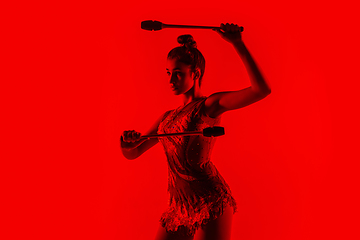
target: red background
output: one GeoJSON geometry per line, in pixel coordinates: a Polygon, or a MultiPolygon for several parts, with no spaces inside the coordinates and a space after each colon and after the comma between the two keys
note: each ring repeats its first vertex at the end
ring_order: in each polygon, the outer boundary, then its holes
{"type": "Polygon", "coordinates": [[[250,85],[246,71],[234,48],[214,32],[207,30],[167,29],[157,32],[140,30],[140,22],[149,19],[178,24],[217,25],[228,22],[244,26],[243,40],[272,88],[272,94],[253,105],[224,114],[222,120],[226,135],[218,139],[211,159],[229,184],[238,203],[239,212],[234,215],[232,239],[359,239],[358,174],[359,164],[358,144],[359,78],[356,69],[359,63],[358,8],[353,1],[330,2],[326,1],[259,1],[180,2],[149,1],[123,3],[119,1],[2,3],[2,23],[1,105],[2,110],[1,151],[2,190],[1,233],[4,239],[154,239],[159,224],[158,220],[167,203],[166,189],[167,173],[165,156],[159,144],[134,161],[125,160],[119,148],[119,136],[123,130],[133,129],[143,132],[165,111],[181,104],[181,100],[171,94],[165,72],[166,53],[177,45],[176,36],[188,33],[193,35],[206,60],[206,69],[203,81],[203,92],[206,96],[218,91],[242,89],[250,85]]]}

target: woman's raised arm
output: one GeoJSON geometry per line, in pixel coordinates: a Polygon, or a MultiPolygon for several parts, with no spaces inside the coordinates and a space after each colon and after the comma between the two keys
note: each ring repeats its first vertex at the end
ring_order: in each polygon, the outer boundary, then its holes
{"type": "Polygon", "coordinates": [[[206,100],[205,105],[205,110],[207,114],[212,117],[215,117],[227,111],[237,109],[248,105],[260,100],[272,92],[269,87],[260,71],[250,53],[246,47],[242,40],[240,31],[238,26],[233,24],[221,24],[221,30],[216,30],[224,39],[232,44],[236,50],[243,62],[247,71],[251,83],[250,87],[236,91],[220,92],[213,94],[206,100]]]}

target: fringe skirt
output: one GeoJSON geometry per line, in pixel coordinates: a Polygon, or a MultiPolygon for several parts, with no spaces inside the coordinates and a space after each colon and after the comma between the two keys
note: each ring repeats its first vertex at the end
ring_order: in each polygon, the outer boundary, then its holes
{"type": "Polygon", "coordinates": [[[160,219],[161,225],[165,228],[167,232],[176,232],[181,235],[186,236],[193,236],[198,228],[202,227],[210,221],[214,220],[218,217],[222,215],[225,208],[229,206],[233,207],[233,213],[237,212],[236,202],[229,192],[223,192],[221,195],[214,198],[214,195],[207,198],[198,197],[199,201],[195,204],[191,204],[191,202],[178,201],[174,201],[170,200],[170,204],[168,208],[162,215],[160,219]]]}

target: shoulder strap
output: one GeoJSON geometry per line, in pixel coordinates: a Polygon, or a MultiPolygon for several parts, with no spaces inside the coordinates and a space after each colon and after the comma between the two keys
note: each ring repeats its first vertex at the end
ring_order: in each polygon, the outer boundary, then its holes
{"type": "Polygon", "coordinates": [[[207,98],[208,97],[204,97],[204,98],[196,102],[193,110],[192,115],[194,118],[197,115],[202,114],[201,110],[202,112],[204,109],[205,102],[207,98]]]}

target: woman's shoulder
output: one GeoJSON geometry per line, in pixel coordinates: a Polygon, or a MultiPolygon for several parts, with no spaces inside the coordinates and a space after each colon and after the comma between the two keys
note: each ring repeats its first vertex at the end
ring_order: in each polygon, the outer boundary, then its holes
{"type": "Polygon", "coordinates": [[[161,116],[162,119],[163,117],[163,119],[167,117],[170,113],[174,111],[174,109],[170,109],[172,110],[168,110],[164,112],[161,116]]]}
{"type": "Polygon", "coordinates": [[[208,105],[209,97],[205,96],[203,98],[199,100],[196,107],[195,108],[195,112],[194,110],[195,115],[201,118],[209,119],[216,119],[220,117],[215,117],[215,118],[208,115],[208,105]]]}

